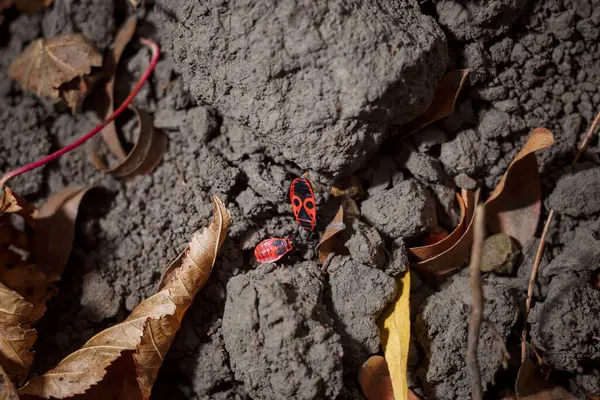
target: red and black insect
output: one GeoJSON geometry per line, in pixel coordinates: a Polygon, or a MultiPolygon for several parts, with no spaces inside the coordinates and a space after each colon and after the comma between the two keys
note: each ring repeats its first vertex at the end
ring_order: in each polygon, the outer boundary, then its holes
{"type": "Polygon", "coordinates": [[[299,225],[307,231],[314,231],[316,226],[316,207],[315,198],[312,186],[309,180],[305,178],[295,178],[290,185],[290,199],[294,215],[299,225]]]}
{"type": "Polygon", "coordinates": [[[269,238],[259,243],[254,250],[256,260],[260,263],[270,263],[275,262],[282,258],[287,253],[293,249],[293,242],[291,238],[269,238]]]}

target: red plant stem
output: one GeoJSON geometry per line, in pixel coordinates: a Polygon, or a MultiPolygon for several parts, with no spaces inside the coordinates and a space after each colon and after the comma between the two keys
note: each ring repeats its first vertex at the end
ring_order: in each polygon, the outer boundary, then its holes
{"type": "Polygon", "coordinates": [[[136,96],[153,71],[156,65],[160,55],[160,49],[157,43],[150,39],[142,38],[140,42],[151,49],[152,53],[150,64],[141,77],[134,88],[120,106],[104,121],[78,140],[51,154],[35,162],[26,165],[5,174],[0,181],[0,188],[4,187],[7,181],[19,175],[37,168],[46,164],[66,153],[78,147],[96,135],[105,127],[119,116],[130,104],[136,96]]]}

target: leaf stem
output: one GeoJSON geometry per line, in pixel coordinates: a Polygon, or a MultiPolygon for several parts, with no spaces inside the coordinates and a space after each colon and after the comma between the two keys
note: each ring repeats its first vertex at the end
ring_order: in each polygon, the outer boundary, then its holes
{"type": "Polygon", "coordinates": [[[136,96],[153,71],[156,65],[160,55],[160,49],[157,43],[150,39],[142,38],[140,42],[151,49],[152,55],[150,63],[148,67],[138,81],[134,88],[120,106],[104,121],[82,137],[74,142],[55,152],[37,161],[16,169],[5,174],[0,181],[0,189],[11,179],[17,176],[42,166],[54,160],[64,154],[78,147],[96,135],[105,127],[119,116],[130,104],[136,96]]]}

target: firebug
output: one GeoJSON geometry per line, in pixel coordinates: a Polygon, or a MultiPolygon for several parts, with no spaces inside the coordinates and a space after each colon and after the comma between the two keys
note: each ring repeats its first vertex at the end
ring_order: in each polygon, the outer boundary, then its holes
{"type": "Polygon", "coordinates": [[[282,258],[287,253],[293,249],[293,242],[291,238],[269,238],[259,243],[254,250],[256,260],[260,263],[270,263],[275,262],[282,258]]]}
{"type": "Polygon", "coordinates": [[[316,205],[315,198],[312,186],[309,180],[305,178],[295,178],[290,185],[290,200],[292,205],[292,209],[297,222],[303,228],[308,231],[314,231],[316,226],[316,205]]]}

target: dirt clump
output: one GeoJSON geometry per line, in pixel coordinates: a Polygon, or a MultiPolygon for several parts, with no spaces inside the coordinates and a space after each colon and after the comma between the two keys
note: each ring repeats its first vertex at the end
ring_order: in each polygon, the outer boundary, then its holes
{"type": "MultiPolygon", "coordinates": [[[[456,276],[452,282],[440,291],[428,297],[422,305],[416,318],[415,331],[419,342],[425,351],[425,358],[418,371],[426,393],[433,398],[447,399],[456,398],[469,398],[471,391],[470,382],[466,372],[465,357],[467,347],[467,330],[470,312],[471,292],[468,276],[456,276]]],[[[507,338],[519,318],[518,299],[515,292],[506,286],[493,284],[484,284],[483,289],[485,298],[484,319],[492,323],[503,338],[507,338]]],[[[484,391],[487,389],[496,373],[502,368],[500,344],[487,323],[483,323],[479,340],[478,357],[484,391]]]]}
{"type": "Polygon", "coordinates": [[[412,179],[401,182],[392,188],[368,198],[361,204],[361,213],[367,222],[373,225],[380,232],[393,239],[411,238],[423,233],[437,225],[436,206],[434,198],[424,186],[416,180],[412,179]]]}
{"type": "Polygon", "coordinates": [[[568,215],[574,217],[580,217],[589,216],[600,212],[600,188],[598,184],[600,181],[600,169],[591,165],[581,165],[579,169],[563,175],[556,183],[556,187],[549,197],[549,205],[559,213],[568,215]]]}
{"type": "Polygon", "coordinates": [[[339,336],[331,326],[331,322],[322,303],[323,284],[319,268],[314,263],[305,263],[292,269],[270,265],[262,266],[254,271],[232,278],[227,285],[227,300],[223,317],[223,338],[236,379],[244,382],[252,397],[266,399],[296,398],[302,399],[334,398],[342,391],[342,349],[339,336]]]}
{"type": "Polygon", "coordinates": [[[311,2],[301,4],[290,1],[279,2],[264,0],[252,5],[227,5],[216,1],[209,4],[189,6],[176,1],[165,0],[157,2],[162,13],[161,33],[191,93],[198,101],[218,108],[224,115],[253,130],[268,148],[280,150],[285,157],[302,167],[331,178],[341,172],[347,173],[359,167],[377,148],[386,135],[388,123],[403,124],[425,111],[431,101],[433,91],[447,64],[445,37],[432,18],[422,14],[416,2],[364,2],[353,0],[341,0],[326,4],[311,2]]]}
{"type": "Polygon", "coordinates": [[[345,372],[353,378],[357,372],[357,368],[372,354],[377,353],[380,345],[380,333],[376,323],[377,318],[383,309],[396,296],[396,284],[394,279],[382,271],[362,264],[347,256],[336,256],[329,265],[328,270],[331,308],[335,315],[334,319],[344,347],[344,357],[349,361],[349,366],[345,372]]]}

